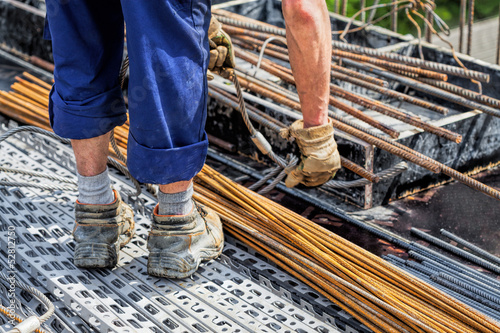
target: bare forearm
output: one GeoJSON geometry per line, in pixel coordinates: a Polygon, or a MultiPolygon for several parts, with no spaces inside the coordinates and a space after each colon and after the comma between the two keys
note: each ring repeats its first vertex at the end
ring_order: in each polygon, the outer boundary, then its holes
{"type": "Polygon", "coordinates": [[[283,12],[286,23],[286,29],[290,61],[300,99],[304,121],[304,128],[326,124],[328,120],[328,113],[331,55],[331,28],[325,0],[283,0],[283,12]]]}

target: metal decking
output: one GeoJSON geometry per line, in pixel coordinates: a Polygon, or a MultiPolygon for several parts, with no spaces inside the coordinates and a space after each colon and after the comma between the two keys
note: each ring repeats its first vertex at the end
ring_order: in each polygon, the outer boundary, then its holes
{"type": "MultiPolygon", "coordinates": [[[[0,210],[1,236],[0,263],[3,271],[8,270],[8,226],[14,226],[16,238],[15,255],[17,266],[15,274],[16,278],[37,288],[48,296],[56,305],[56,313],[43,327],[53,332],[304,332],[370,332],[367,328],[308,287],[263,260],[257,254],[248,252],[246,248],[227,237],[223,255],[217,260],[204,265],[191,279],[173,280],[151,277],[146,274],[147,251],[146,244],[149,216],[155,202],[150,194],[142,194],[137,201],[127,195],[134,190],[123,176],[113,170],[112,177],[114,186],[135,209],[137,230],[134,239],[122,250],[118,267],[112,270],[80,270],[72,264],[73,241],[71,235],[73,224],[73,203],[76,199],[75,192],[52,191],[29,188],[0,188],[0,210]]],[[[0,165],[51,173],[74,178],[74,162],[69,148],[50,139],[41,138],[31,134],[19,134],[1,144],[0,165]]],[[[32,311],[45,311],[35,299],[25,292],[18,292],[18,301],[22,310],[17,313],[24,317],[32,311]]],[[[21,175],[2,173],[2,179],[13,181],[52,182],[21,175]]],[[[0,293],[5,299],[8,288],[2,284],[0,293]]]]}

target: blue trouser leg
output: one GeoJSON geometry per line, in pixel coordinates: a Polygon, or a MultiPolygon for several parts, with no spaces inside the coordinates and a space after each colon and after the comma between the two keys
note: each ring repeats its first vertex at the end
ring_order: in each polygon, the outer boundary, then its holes
{"type": "Polygon", "coordinates": [[[209,50],[207,36],[210,14],[210,0],[162,0],[148,1],[122,0],[121,5],[114,0],[106,1],[79,0],[67,1],[65,5],[60,5],[54,0],[47,0],[48,19],[53,45],[56,70],[55,85],[51,95],[51,118],[54,131],[66,137],[76,139],[89,138],[107,133],[111,128],[124,122],[125,117],[122,99],[118,87],[118,75],[121,57],[120,19],[123,11],[127,27],[127,43],[130,60],[129,102],[130,128],[128,148],[128,165],[132,174],[141,182],[164,184],[191,179],[200,171],[204,163],[208,144],[205,131],[207,89],[206,76],[209,50]],[[58,7],[54,15],[50,15],[51,6],[58,7]]]}
{"type": "Polygon", "coordinates": [[[55,132],[64,137],[74,139],[85,139],[95,137],[107,133],[116,126],[121,125],[126,121],[126,111],[118,80],[123,51],[123,38],[124,32],[123,17],[119,0],[111,0],[107,1],[91,0],[86,1],[80,0],[47,0],[47,24],[52,42],[55,67],[54,76],[55,83],[50,94],[49,109],[51,124],[55,132]]]}
{"type": "Polygon", "coordinates": [[[163,184],[192,179],[201,169],[205,160],[208,144],[205,129],[207,90],[206,73],[208,65],[209,48],[207,34],[210,18],[210,0],[163,0],[147,1],[121,0],[127,27],[127,43],[130,61],[129,103],[130,123],[130,131],[128,143],[128,165],[131,172],[139,180],[143,182],[163,184]]]}

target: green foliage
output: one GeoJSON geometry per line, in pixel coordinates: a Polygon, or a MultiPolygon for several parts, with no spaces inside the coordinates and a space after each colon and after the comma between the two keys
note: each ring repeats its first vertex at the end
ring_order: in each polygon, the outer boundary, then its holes
{"type": "MultiPolygon", "coordinates": [[[[436,8],[435,12],[452,28],[458,26],[460,14],[460,0],[436,0],[436,8]]],[[[475,21],[477,21],[491,17],[498,16],[500,1],[498,0],[475,0],[475,21]]],[[[398,32],[404,34],[409,33],[415,35],[417,34],[417,30],[413,24],[408,19],[403,9],[398,12],[398,32]]],[[[360,10],[360,0],[348,0],[347,12],[347,16],[350,17],[360,10]]],[[[380,17],[390,11],[390,7],[377,9],[375,18],[380,17]]],[[[390,29],[390,16],[379,23],[376,24],[390,29]]],[[[335,11],[335,0],[326,0],[329,11],[335,11]]],[[[380,0],[379,4],[390,4],[393,0],[380,0]]],[[[418,24],[423,27],[423,22],[419,17],[414,17],[418,24]]],[[[373,5],[374,0],[366,0],[366,7],[373,5]]],[[[342,8],[342,0],[338,0],[340,4],[340,8],[342,8]]],[[[361,19],[359,15],[357,19],[361,19]]]]}

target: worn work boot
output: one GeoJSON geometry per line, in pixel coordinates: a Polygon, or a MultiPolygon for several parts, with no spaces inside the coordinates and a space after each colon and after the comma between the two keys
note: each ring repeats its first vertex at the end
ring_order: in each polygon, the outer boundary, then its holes
{"type": "Polygon", "coordinates": [[[118,251],[131,240],[134,234],[135,223],[133,219],[134,214],[131,208],[121,200],[119,193],[113,189],[115,200],[109,204],[82,204],[77,201],[75,205],[75,212],[76,220],[73,235],[77,244],[74,253],[74,263],[77,267],[86,268],[110,268],[116,266],[118,259],[118,251]]]}
{"type": "Polygon", "coordinates": [[[152,228],[149,234],[148,241],[149,258],[147,266],[148,274],[160,277],[175,278],[183,278],[191,276],[198,268],[199,264],[203,261],[208,261],[216,258],[221,254],[223,246],[223,236],[222,225],[219,217],[213,210],[194,202],[192,212],[186,215],[158,215],[158,205],[154,208],[152,228]]]}

